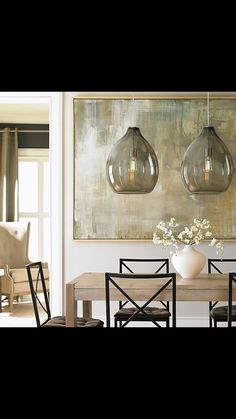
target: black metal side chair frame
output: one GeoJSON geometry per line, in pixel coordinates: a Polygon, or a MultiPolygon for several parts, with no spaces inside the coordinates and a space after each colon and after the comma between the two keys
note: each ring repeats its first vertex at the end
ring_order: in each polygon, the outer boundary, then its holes
{"type": "Polygon", "coordinates": [[[133,306],[137,309],[122,325],[121,327],[125,327],[130,321],[135,321],[139,313],[143,314],[145,320],[153,322],[157,327],[161,327],[157,321],[153,319],[153,316],[149,316],[144,310],[149,304],[152,301],[165,289],[172,283],[172,327],[176,327],[176,273],[164,274],[129,274],[113,273],[105,272],[105,281],[106,303],[106,309],[107,327],[110,327],[110,283],[116,288],[123,294],[127,301],[131,302],[133,306]],[[114,278],[121,279],[155,279],[166,278],[167,282],[152,295],[153,296],[141,306],[135,301],[133,299],[124,289],[118,285],[114,278]]]}
{"type": "MultiPolygon", "coordinates": [[[[51,314],[49,302],[49,292],[47,291],[45,281],[43,269],[41,260],[40,262],[31,263],[26,266],[31,294],[34,311],[37,327],[66,327],[66,320],[65,316],[58,315],[60,316],[51,317],[51,314]],[[40,320],[40,314],[38,309],[39,305],[47,315],[47,319],[40,320]],[[36,278],[33,279],[31,269],[37,268],[37,273],[36,278]],[[43,294],[43,305],[39,298],[37,294],[43,294]]],[[[76,327],[99,327],[103,327],[104,322],[99,319],[79,317],[77,316],[76,327]]]]}
{"type": "MultiPolygon", "coordinates": [[[[209,258],[208,261],[208,273],[212,273],[212,269],[221,274],[223,273],[215,263],[227,263],[236,262],[236,259],[226,258],[222,259],[216,258],[209,258]]],[[[219,301],[213,301],[215,302],[209,301],[209,314],[213,308],[217,305],[219,301]]],[[[212,327],[213,327],[213,321],[211,316],[209,316],[209,326],[212,327]]],[[[217,321],[214,322],[215,327],[217,327],[217,321]]]]}
{"type": "MultiPolygon", "coordinates": [[[[123,268],[125,268],[131,273],[135,273],[127,264],[127,262],[132,262],[143,263],[141,262],[147,263],[145,262],[151,263],[149,262],[156,263],[162,263],[153,273],[157,274],[161,272],[161,270],[165,268],[165,273],[169,273],[169,259],[167,258],[120,258],[119,261],[119,271],[120,273],[124,273],[123,268]]],[[[120,310],[127,305],[128,301],[119,301],[119,310],[120,310]]],[[[169,304],[168,300],[167,302],[160,301],[160,304],[169,311],[169,304]]],[[[121,327],[122,325],[122,321],[119,321],[119,326],[121,327]]],[[[167,321],[167,325],[169,328],[169,318],[167,321]]]]}

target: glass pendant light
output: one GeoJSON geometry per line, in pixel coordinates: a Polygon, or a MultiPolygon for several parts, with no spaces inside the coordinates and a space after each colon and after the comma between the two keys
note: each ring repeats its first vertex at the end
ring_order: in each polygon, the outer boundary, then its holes
{"type": "MultiPolygon", "coordinates": [[[[124,135],[113,147],[108,158],[106,168],[107,179],[113,191],[122,194],[141,194],[150,193],[154,188],[157,182],[159,171],[158,161],[155,152],[149,143],[142,135],[138,127],[129,127],[124,135]]],[[[134,98],[133,100],[133,108],[134,106],[134,98]]]]}
{"type": "Polygon", "coordinates": [[[227,147],[222,140],[217,134],[214,127],[209,124],[209,94],[208,92],[207,99],[208,125],[204,126],[200,134],[188,147],[184,155],[181,167],[181,174],[184,185],[191,194],[214,194],[224,192],[227,190],[231,182],[233,174],[233,161],[230,153],[227,147]]]}

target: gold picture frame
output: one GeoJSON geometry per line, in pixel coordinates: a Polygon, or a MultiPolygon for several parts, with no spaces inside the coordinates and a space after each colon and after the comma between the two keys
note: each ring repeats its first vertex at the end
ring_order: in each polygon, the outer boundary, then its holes
{"type": "MultiPolygon", "coordinates": [[[[198,96],[194,97],[138,97],[134,99],[121,97],[77,97],[73,98],[74,158],[73,234],[73,239],[80,241],[150,241],[156,224],[160,221],[172,217],[187,226],[195,218],[208,218],[215,227],[219,238],[226,240],[236,240],[236,180],[234,175],[230,187],[225,193],[214,195],[190,195],[183,185],[180,172],[181,161],[185,151],[189,145],[200,133],[202,126],[207,125],[207,97],[198,96]],[[156,153],[159,164],[159,178],[153,191],[148,194],[117,194],[113,192],[106,178],[106,162],[112,147],[125,133],[131,123],[140,128],[142,134],[152,146],[156,153]]],[[[236,168],[236,96],[215,97],[210,100],[210,123],[227,146],[233,158],[234,168],[236,168]]]]}

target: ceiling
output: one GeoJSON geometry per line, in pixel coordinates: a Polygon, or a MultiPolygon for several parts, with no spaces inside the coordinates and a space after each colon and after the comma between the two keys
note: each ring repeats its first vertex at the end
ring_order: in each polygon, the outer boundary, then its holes
{"type": "Polygon", "coordinates": [[[49,124],[49,105],[46,103],[19,103],[21,104],[13,103],[0,103],[0,123],[6,123],[4,122],[13,123],[26,123],[49,124]]]}

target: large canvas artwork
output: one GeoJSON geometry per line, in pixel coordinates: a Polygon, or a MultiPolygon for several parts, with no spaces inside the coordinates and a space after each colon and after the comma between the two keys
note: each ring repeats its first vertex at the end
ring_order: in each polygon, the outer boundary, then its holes
{"type": "MultiPolygon", "coordinates": [[[[213,195],[190,195],[184,186],[181,177],[181,162],[185,151],[191,142],[200,134],[202,126],[207,125],[207,109],[206,98],[136,98],[135,100],[119,98],[74,98],[73,105],[74,117],[74,194],[73,239],[78,240],[150,240],[155,226],[159,221],[174,217],[185,225],[191,223],[194,218],[208,218],[216,228],[219,238],[226,239],[236,239],[236,185],[235,172],[229,189],[224,193],[213,195]],[[106,178],[106,161],[113,146],[126,132],[129,126],[139,127],[142,134],[152,146],[157,156],[159,164],[159,176],[156,186],[150,194],[117,194],[113,192],[106,178]]],[[[233,158],[234,168],[236,168],[236,98],[214,98],[210,102],[210,123],[227,146],[233,158]]]]}

